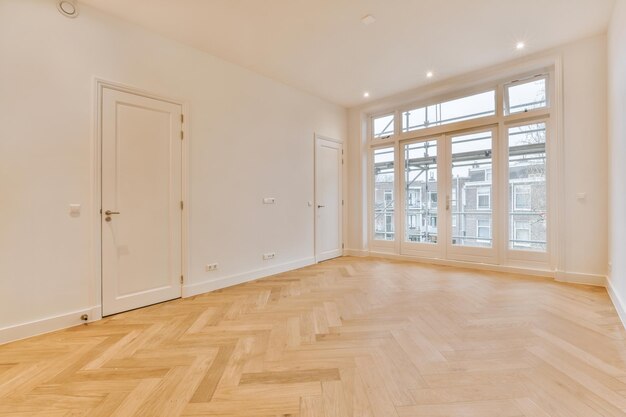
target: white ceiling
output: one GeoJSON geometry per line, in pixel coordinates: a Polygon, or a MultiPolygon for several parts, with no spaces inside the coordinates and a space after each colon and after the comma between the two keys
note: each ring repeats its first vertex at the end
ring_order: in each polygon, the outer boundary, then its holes
{"type": "Polygon", "coordinates": [[[521,55],[515,48],[516,41],[523,40],[527,46],[523,53],[530,53],[605,31],[615,0],[79,0],[87,4],[272,78],[345,106],[352,106],[417,87],[431,81],[426,79],[425,74],[428,70],[434,71],[433,82],[511,59],[521,55]],[[374,15],[377,21],[367,27],[359,20],[369,14],[374,15]],[[370,99],[363,99],[363,91],[370,91],[370,99]]]}

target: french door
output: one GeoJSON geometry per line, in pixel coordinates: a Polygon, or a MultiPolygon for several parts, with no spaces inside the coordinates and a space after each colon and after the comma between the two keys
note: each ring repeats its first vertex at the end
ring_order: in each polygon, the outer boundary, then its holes
{"type": "Polygon", "coordinates": [[[497,260],[498,235],[496,216],[500,215],[501,208],[498,203],[498,185],[495,177],[497,158],[497,128],[490,128],[448,134],[402,143],[400,155],[403,177],[401,184],[401,199],[404,209],[404,214],[401,219],[401,254],[455,260],[493,263],[497,260]]]}

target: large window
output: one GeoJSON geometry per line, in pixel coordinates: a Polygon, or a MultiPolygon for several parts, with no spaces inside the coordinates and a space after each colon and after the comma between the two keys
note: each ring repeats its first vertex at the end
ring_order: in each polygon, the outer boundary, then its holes
{"type": "Polygon", "coordinates": [[[559,91],[554,89],[553,69],[545,67],[535,72],[489,84],[471,94],[458,94],[434,99],[419,106],[406,106],[370,116],[368,132],[371,157],[369,184],[373,184],[368,201],[372,202],[368,215],[370,244],[374,251],[428,258],[513,266],[553,269],[556,257],[551,255],[548,227],[552,225],[554,216],[550,203],[556,200],[550,194],[558,186],[551,183],[549,171],[561,165],[558,160],[552,161],[552,155],[560,156],[548,133],[549,123],[559,103],[559,91]]]}
{"type": "Polygon", "coordinates": [[[509,248],[538,251],[545,251],[547,247],[547,188],[546,181],[547,177],[546,150],[546,123],[535,123],[508,128],[509,179],[509,230],[510,237],[509,248]]]}
{"type": "Polygon", "coordinates": [[[452,137],[451,144],[451,186],[450,195],[464,193],[469,196],[462,205],[453,204],[452,218],[457,218],[452,222],[457,225],[451,236],[452,245],[466,246],[491,247],[491,236],[484,234],[486,223],[491,223],[491,176],[487,176],[487,171],[491,172],[492,166],[492,131],[488,131],[468,134],[452,137]],[[480,223],[481,227],[476,226],[480,223]]]}
{"type": "Polygon", "coordinates": [[[495,102],[495,90],[491,90],[486,92],[444,102],[409,110],[402,113],[402,131],[405,132],[467,120],[483,117],[495,114],[496,105],[495,102]]]}
{"type": "Polygon", "coordinates": [[[406,197],[405,212],[407,220],[404,240],[412,242],[437,243],[437,145],[437,141],[432,140],[404,145],[404,184],[406,197]],[[424,218],[429,220],[424,224],[417,224],[417,218],[424,218]],[[425,201],[421,197],[422,189],[427,197],[425,201]]]}
{"type": "Polygon", "coordinates": [[[395,240],[394,225],[395,216],[393,192],[395,184],[394,177],[395,176],[394,169],[395,164],[394,159],[395,152],[393,147],[390,148],[376,149],[373,156],[374,164],[374,239],[379,240],[395,240]]]}

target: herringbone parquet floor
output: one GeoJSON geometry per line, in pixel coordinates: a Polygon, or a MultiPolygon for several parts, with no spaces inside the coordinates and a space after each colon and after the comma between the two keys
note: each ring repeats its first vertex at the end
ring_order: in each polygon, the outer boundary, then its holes
{"type": "Polygon", "coordinates": [[[95,323],[0,346],[0,416],[70,417],[129,416],[163,417],[192,416],[256,417],[277,416],[371,417],[438,416],[471,417],[626,416],[626,335],[604,289],[555,283],[551,280],[373,259],[344,258],[184,300],[178,300],[114,316],[95,323]]]}

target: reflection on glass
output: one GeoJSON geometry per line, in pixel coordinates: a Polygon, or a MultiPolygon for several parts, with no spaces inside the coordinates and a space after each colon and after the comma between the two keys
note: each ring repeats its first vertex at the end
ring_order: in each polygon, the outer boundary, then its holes
{"type": "Polygon", "coordinates": [[[405,159],[405,206],[406,210],[405,235],[405,240],[411,242],[418,242],[430,244],[437,243],[437,206],[438,202],[437,175],[437,140],[422,142],[404,145],[405,159]]]}
{"type": "Polygon", "coordinates": [[[547,247],[546,235],[547,220],[546,157],[546,127],[544,122],[509,128],[509,142],[509,249],[537,251],[545,252],[547,247]]]}
{"type": "Polygon", "coordinates": [[[492,247],[492,131],[487,131],[452,137],[452,161],[450,203],[450,210],[452,218],[452,245],[475,247],[492,247]]]}
{"type": "Polygon", "coordinates": [[[394,222],[395,218],[394,209],[394,147],[389,148],[375,149],[373,157],[374,163],[374,240],[382,240],[393,241],[395,237],[394,230],[394,222]]]}

